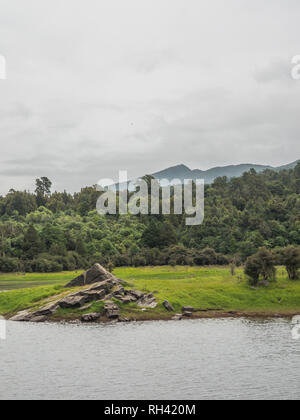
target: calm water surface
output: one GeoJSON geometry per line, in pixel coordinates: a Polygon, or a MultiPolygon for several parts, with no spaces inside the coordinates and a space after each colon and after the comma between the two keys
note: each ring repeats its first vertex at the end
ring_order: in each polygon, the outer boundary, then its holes
{"type": "Polygon", "coordinates": [[[286,320],[256,321],[229,319],[223,320],[204,320],[173,322],[157,322],[92,326],[80,325],[30,324],[7,322],[7,341],[0,340],[0,399],[207,399],[241,399],[245,398],[300,399],[300,341],[293,341],[291,335],[291,323],[286,320]]]}

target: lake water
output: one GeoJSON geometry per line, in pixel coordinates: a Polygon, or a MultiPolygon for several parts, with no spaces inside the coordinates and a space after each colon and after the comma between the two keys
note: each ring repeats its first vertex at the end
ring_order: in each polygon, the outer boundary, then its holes
{"type": "Polygon", "coordinates": [[[7,323],[7,339],[0,341],[0,399],[246,399],[300,399],[300,341],[291,340],[291,322],[287,320],[267,320],[220,319],[216,320],[192,320],[176,322],[157,322],[103,325],[71,325],[7,323]]]}

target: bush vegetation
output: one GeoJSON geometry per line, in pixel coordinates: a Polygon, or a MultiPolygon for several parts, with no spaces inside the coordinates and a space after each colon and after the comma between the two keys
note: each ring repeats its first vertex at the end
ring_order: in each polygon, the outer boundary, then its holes
{"type": "Polygon", "coordinates": [[[155,265],[226,265],[233,262],[236,267],[247,262],[247,272],[255,283],[261,278],[270,280],[275,276],[271,268],[271,264],[286,264],[290,279],[297,279],[299,275],[300,215],[300,163],[295,169],[278,172],[268,170],[259,174],[252,170],[241,177],[229,180],[225,177],[216,179],[214,183],[205,187],[205,219],[202,225],[190,227],[185,224],[185,215],[178,215],[134,216],[128,215],[102,216],[96,212],[96,203],[100,193],[95,187],[87,187],[72,195],[66,192],[51,192],[51,181],[45,177],[37,180],[35,193],[10,190],[6,196],[0,198],[0,272],[55,272],[87,268],[96,261],[107,266],[123,267],[128,266],[139,267],[155,265]],[[258,261],[257,254],[260,248],[264,248],[265,260],[262,264],[262,253],[258,261]],[[273,263],[269,260],[271,250],[273,263]]]}

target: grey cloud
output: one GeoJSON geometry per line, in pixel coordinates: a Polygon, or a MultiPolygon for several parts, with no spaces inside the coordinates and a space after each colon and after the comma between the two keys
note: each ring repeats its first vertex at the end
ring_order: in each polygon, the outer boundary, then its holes
{"type": "Polygon", "coordinates": [[[35,176],[50,176],[56,189],[79,190],[82,186],[94,184],[101,178],[116,178],[119,169],[127,169],[131,178],[180,163],[196,168],[206,169],[212,166],[248,162],[278,165],[300,158],[299,126],[300,84],[290,78],[291,55],[299,54],[299,27],[300,5],[298,0],[255,0],[201,1],[167,0],[155,3],[143,0],[105,2],[97,0],[90,0],[88,4],[78,0],[27,1],[23,9],[17,0],[1,0],[0,53],[7,57],[9,78],[0,85],[0,156],[1,194],[12,188],[32,188],[35,176]]]}
{"type": "Polygon", "coordinates": [[[143,54],[144,55],[140,54],[137,60],[136,67],[137,71],[145,74],[150,73],[164,66],[178,63],[179,59],[175,52],[171,49],[165,48],[166,49],[161,49],[153,51],[149,51],[143,54]]]}
{"type": "Polygon", "coordinates": [[[287,82],[292,85],[293,81],[291,75],[291,57],[288,57],[284,60],[276,60],[266,66],[255,73],[254,76],[257,81],[261,83],[283,82],[287,82]]]}

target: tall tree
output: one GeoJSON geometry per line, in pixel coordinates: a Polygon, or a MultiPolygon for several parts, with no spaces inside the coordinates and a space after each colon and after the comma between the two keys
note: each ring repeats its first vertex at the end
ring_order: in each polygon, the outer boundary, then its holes
{"type": "Polygon", "coordinates": [[[37,205],[39,206],[43,206],[46,204],[47,200],[51,193],[52,182],[46,177],[42,177],[38,179],[36,179],[36,187],[35,191],[37,198],[37,205]]]}

